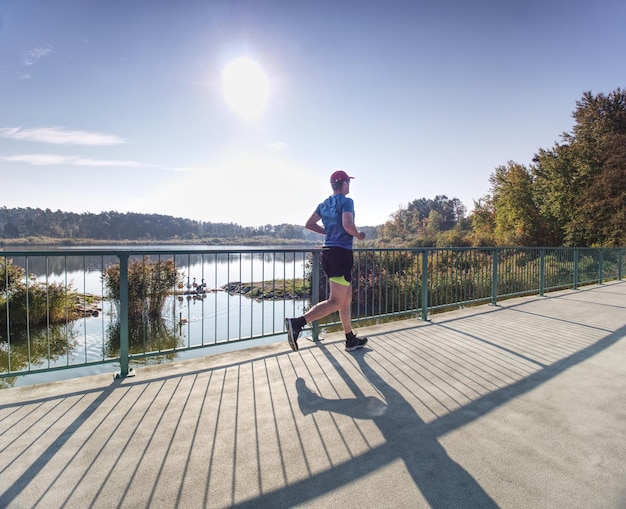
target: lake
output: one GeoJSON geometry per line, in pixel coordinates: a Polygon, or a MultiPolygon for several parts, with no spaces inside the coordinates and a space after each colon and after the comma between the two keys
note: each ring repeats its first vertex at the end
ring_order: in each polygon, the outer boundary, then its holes
{"type": "MultiPolygon", "coordinates": [[[[282,339],[285,317],[300,315],[309,304],[307,300],[298,299],[280,300],[256,300],[221,290],[226,283],[241,282],[281,281],[305,278],[310,266],[310,251],[287,250],[283,247],[255,249],[239,246],[217,246],[213,249],[196,246],[145,246],[147,251],[164,250],[162,255],[149,255],[152,260],[173,258],[177,269],[183,280],[182,288],[177,288],[177,294],[168,297],[159,323],[142,324],[141,330],[131,330],[131,353],[136,354],[145,351],[170,351],[167,355],[157,358],[137,359],[137,363],[154,363],[203,355],[282,339]],[[248,342],[234,342],[257,336],[267,336],[248,342]],[[197,285],[203,285],[205,291],[193,293],[197,285]],[[208,351],[202,346],[212,346],[208,351]]],[[[13,337],[11,348],[24,350],[19,356],[30,360],[30,369],[50,368],[95,363],[118,354],[119,338],[115,341],[117,312],[111,301],[107,300],[102,275],[105,268],[118,262],[118,257],[109,255],[71,254],[56,255],[46,247],[47,256],[12,256],[13,263],[24,267],[34,280],[47,284],[61,284],[82,293],[102,297],[101,312],[70,323],[70,330],[63,330],[61,341],[68,345],[60,355],[42,354],[41,358],[35,357],[34,350],[46,349],[44,344],[38,349],[32,347],[35,341],[49,342],[49,337],[32,339],[37,330],[31,330],[31,342],[13,337]]],[[[26,385],[81,375],[114,371],[114,366],[93,364],[87,367],[18,377],[12,386],[26,385]]],[[[133,253],[142,250],[144,246],[132,246],[133,253]]],[[[0,341],[6,342],[6,331],[0,333],[0,341]]],[[[8,368],[0,358],[0,368],[6,372],[8,368]]],[[[98,246],[93,249],[102,251],[110,247],[98,246]]],[[[110,248],[119,251],[124,247],[115,246],[110,248]]],[[[13,362],[11,371],[19,370],[13,362]]],[[[57,248],[65,253],[72,250],[57,248]]],[[[85,250],[83,246],[74,249],[85,250]]],[[[140,254],[131,257],[142,258],[140,254]]]]}

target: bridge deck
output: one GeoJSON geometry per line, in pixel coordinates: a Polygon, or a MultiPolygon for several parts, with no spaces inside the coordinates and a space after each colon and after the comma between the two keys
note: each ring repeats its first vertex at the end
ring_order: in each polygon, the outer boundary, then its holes
{"type": "Polygon", "coordinates": [[[503,301],[498,307],[482,306],[432,316],[431,322],[408,320],[359,330],[370,338],[369,348],[346,354],[339,334],[328,335],[321,343],[303,341],[299,353],[290,352],[286,342],[137,370],[137,376],[115,381],[104,375],[0,391],[0,507],[134,507],[166,508],[243,507],[543,507],[626,507],[626,282],[613,282],[575,290],[503,301]]]}

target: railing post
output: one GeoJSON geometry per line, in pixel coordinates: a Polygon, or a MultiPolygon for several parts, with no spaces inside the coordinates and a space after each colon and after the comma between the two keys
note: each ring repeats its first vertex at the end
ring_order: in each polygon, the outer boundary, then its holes
{"type": "Polygon", "coordinates": [[[573,289],[577,289],[578,287],[579,275],[579,251],[577,247],[575,250],[574,248],[574,264],[573,285],[573,289]]]}
{"type": "Polygon", "coordinates": [[[622,257],[623,251],[624,250],[620,249],[618,251],[618,280],[621,280],[622,278],[622,257]]]}
{"type": "Polygon", "coordinates": [[[546,269],[546,250],[542,247],[539,256],[539,294],[542,298],[545,287],[546,269]]]}
{"type": "Polygon", "coordinates": [[[421,303],[421,319],[427,322],[428,302],[428,254],[427,250],[422,250],[422,272],[421,303]]]}
{"type": "Polygon", "coordinates": [[[129,303],[128,280],[128,262],[129,256],[126,252],[118,255],[120,263],[120,373],[116,374],[116,377],[124,377],[131,376],[129,368],[129,303]]]}
{"type": "Polygon", "coordinates": [[[492,295],[492,305],[495,306],[497,305],[497,292],[498,270],[498,249],[494,248],[493,252],[492,273],[492,287],[491,291],[492,295]]]}
{"type": "MultiPolygon", "coordinates": [[[[313,256],[312,274],[311,283],[312,287],[311,296],[311,302],[312,306],[319,302],[320,269],[321,265],[320,256],[320,251],[315,250],[312,252],[313,256]]],[[[313,341],[319,341],[319,321],[315,320],[312,324],[312,337],[313,341]]]]}
{"type": "Polygon", "coordinates": [[[599,284],[603,284],[603,250],[601,247],[599,250],[598,261],[599,259],[598,268],[598,278],[599,284]]]}

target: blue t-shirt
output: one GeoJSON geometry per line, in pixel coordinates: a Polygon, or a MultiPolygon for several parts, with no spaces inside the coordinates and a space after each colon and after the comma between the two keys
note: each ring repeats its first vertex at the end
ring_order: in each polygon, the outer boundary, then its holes
{"type": "Polygon", "coordinates": [[[353,237],[344,230],[342,223],[342,215],[345,211],[354,214],[354,201],[341,193],[336,195],[332,195],[323,202],[319,204],[315,212],[321,217],[326,233],[324,247],[339,247],[347,249],[352,249],[353,237]]]}

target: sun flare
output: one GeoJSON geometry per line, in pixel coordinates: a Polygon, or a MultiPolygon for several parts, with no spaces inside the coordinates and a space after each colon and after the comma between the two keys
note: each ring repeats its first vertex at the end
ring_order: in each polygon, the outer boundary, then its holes
{"type": "Polygon", "coordinates": [[[258,116],[266,107],[269,95],[269,82],[265,73],[259,64],[252,60],[246,57],[242,57],[233,61],[226,66],[222,73],[222,81],[224,96],[227,102],[237,113],[246,118],[258,116]]]}

